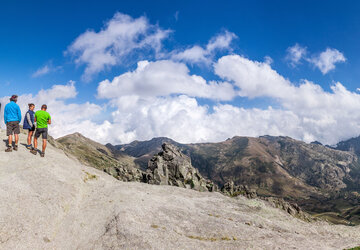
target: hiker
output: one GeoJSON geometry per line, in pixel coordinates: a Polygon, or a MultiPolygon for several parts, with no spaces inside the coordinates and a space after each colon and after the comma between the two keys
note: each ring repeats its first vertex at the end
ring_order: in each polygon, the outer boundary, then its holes
{"type": "Polygon", "coordinates": [[[23,125],[23,129],[27,129],[28,131],[27,143],[26,148],[31,150],[32,148],[31,140],[34,132],[35,130],[34,116],[35,112],[34,111],[35,105],[32,103],[30,103],[29,105],[28,103],[29,109],[25,115],[23,125]]]}
{"type": "Polygon", "coordinates": [[[4,113],[4,119],[6,126],[6,131],[8,138],[8,143],[7,148],[4,152],[12,152],[12,134],[14,134],[15,140],[15,144],[13,148],[16,152],[18,149],[18,144],[20,131],[20,127],[19,124],[21,120],[21,112],[20,108],[16,102],[17,102],[18,95],[13,95],[10,99],[10,103],[9,103],[5,106],[4,113]]]}
{"type": "Polygon", "coordinates": [[[37,124],[34,137],[34,146],[31,150],[30,152],[35,155],[37,154],[37,144],[38,144],[37,140],[42,134],[42,150],[40,154],[41,158],[45,156],[45,151],[47,143],[48,129],[48,123],[50,126],[51,122],[51,118],[50,115],[47,111],[46,113],[47,108],[47,104],[43,104],[40,111],[36,111],[34,120],[37,124]]]}

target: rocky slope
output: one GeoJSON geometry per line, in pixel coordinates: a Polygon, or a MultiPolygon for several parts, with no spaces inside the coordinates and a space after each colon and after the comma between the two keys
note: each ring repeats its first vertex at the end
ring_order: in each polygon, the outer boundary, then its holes
{"type": "MultiPolygon", "coordinates": [[[[79,161],[65,155],[62,150],[49,145],[45,159],[32,155],[22,145],[18,152],[4,153],[5,143],[0,145],[0,242],[0,249],[176,249],[237,249],[242,248],[261,249],[267,248],[324,249],[340,249],[354,247],[360,245],[360,228],[337,225],[330,225],[325,222],[308,223],[297,219],[259,199],[248,199],[242,196],[231,198],[215,192],[202,192],[170,186],[152,185],[135,182],[122,182],[99,170],[82,165],[79,161]]],[[[21,134],[21,142],[25,142],[25,136],[21,134]]],[[[1,130],[0,135],[5,139],[5,133],[1,130]]]]}
{"type": "Polygon", "coordinates": [[[101,144],[93,141],[85,137],[78,133],[59,138],[52,143],[56,147],[62,149],[67,155],[72,156],[84,164],[98,169],[108,173],[118,179],[125,181],[141,181],[143,177],[142,172],[138,168],[134,162],[135,158],[119,151],[113,151],[101,144]]]}
{"type": "MultiPolygon", "coordinates": [[[[360,184],[360,166],[357,155],[352,152],[336,150],[316,143],[309,144],[286,137],[263,136],[258,138],[244,137],[235,137],[219,143],[179,144],[185,154],[190,155],[193,166],[197,168],[204,177],[213,181],[220,186],[232,181],[237,185],[246,185],[251,189],[255,189],[260,196],[274,196],[298,203],[309,212],[337,223],[360,223],[360,215],[354,211],[358,211],[360,184]]],[[[126,151],[132,156],[141,157],[152,154],[152,147],[146,150],[146,146],[156,147],[165,138],[151,140],[151,142],[138,142],[131,146],[131,151],[126,151]]],[[[128,145],[121,145],[124,150],[128,145]]]]}

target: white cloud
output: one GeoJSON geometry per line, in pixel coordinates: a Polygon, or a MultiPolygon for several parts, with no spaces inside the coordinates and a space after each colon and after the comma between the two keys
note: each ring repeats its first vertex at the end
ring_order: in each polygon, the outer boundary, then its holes
{"type": "MultiPolygon", "coordinates": [[[[295,84],[274,70],[267,59],[263,62],[254,61],[239,55],[228,55],[220,58],[214,65],[214,70],[220,81],[206,81],[201,75],[191,75],[185,63],[166,60],[150,61],[140,61],[136,69],[122,74],[111,80],[106,80],[99,83],[97,95],[108,103],[104,104],[113,110],[109,115],[104,108],[92,103],[74,103],[71,99],[76,97],[77,93],[74,81],[64,85],[55,85],[49,89],[39,91],[36,95],[20,95],[19,103],[24,113],[27,109],[27,102],[34,102],[38,107],[44,103],[48,104],[53,120],[50,133],[56,137],[79,131],[86,136],[103,143],[127,143],[133,140],[144,140],[159,136],[166,136],[184,143],[193,142],[220,141],[236,135],[248,136],[273,135],[285,135],[309,142],[315,140],[328,144],[334,144],[341,140],[360,134],[360,114],[358,110],[360,103],[360,94],[348,90],[339,82],[333,83],[330,91],[326,91],[318,84],[305,80],[295,84]],[[233,101],[238,94],[242,98],[270,98],[276,103],[277,108],[268,107],[261,109],[239,107],[237,102],[220,103],[222,100],[233,101]],[[208,104],[201,104],[198,98],[204,98],[208,104]]],[[[0,98],[2,104],[8,103],[8,97],[0,98]]]]}
{"type": "Polygon", "coordinates": [[[142,16],[135,19],[128,15],[120,13],[116,13],[113,18],[106,23],[104,28],[98,32],[91,30],[85,32],[76,38],[74,42],[68,48],[67,52],[75,57],[75,62],[79,65],[85,64],[86,66],[83,77],[85,80],[89,80],[96,74],[108,67],[123,63],[132,52],[140,50],[152,50],[160,53],[162,40],[167,37],[170,31],[168,30],[163,30],[157,26],[150,24],[146,17],[142,16]]]}
{"type": "Polygon", "coordinates": [[[290,82],[275,71],[271,67],[267,62],[262,62],[252,61],[244,57],[237,55],[231,55],[229,56],[225,56],[219,59],[218,62],[214,64],[215,73],[220,76],[220,77],[229,81],[233,81],[236,86],[240,88],[239,94],[240,96],[253,98],[263,96],[278,98],[285,96],[292,92],[293,90],[290,85],[290,82]]]}
{"type": "Polygon", "coordinates": [[[346,60],[345,56],[342,53],[335,49],[328,48],[323,52],[321,52],[319,56],[312,57],[309,61],[311,63],[315,65],[323,74],[327,74],[331,70],[335,69],[335,65],[336,63],[345,62],[346,60]]]}
{"type": "Polygon", "coordinates": [[[179,11],[176,11],[174,15],[175,20],[178,21],[179,15],[179,11]]]}
{"type": "Polygon", "coordinates": [[[44,66],[35,71],[32,75],[32,77],[38,77],[46,74],[50,72],[49,66],[47,65],[44,66]]]}
{"type": "Polygon", "coordinates": [[[286,60],[288,60],[291,66],[294,67],[295,67],[302,62],[300,61],[305,58],[307,53],[307,48],[305,47],[303,47],[296,43],[294,46],[290,47],[287,49],[287,53],[286,60]]]}
{"type": "Polygon", "coordinates": [[[174,94],[185,94],[189,96],[207,98],[217,100],[231,100],[235,96],[235,92],[231,84],[224,82],[211,82],[207,83],[205,79],[200,76],[189,74],[189,70],[185,64],[166,60],[153,62],[143,61],[139,62],[136,70],[132,72],[128,72],[114,78],[111,82],[107,80],[100,82],[98,89],[98,94],[100,98],[115,98],[121,96],[131,96],[135,95],[141,97],[153,97],[166,96],[174,94]]]}
{"type": "Polygon", "coordinates": [[[233,32],[226,31],[213,37],[204,48],[197,45],[191,47],[182,51],[173,51],[171,57],[172,60],[181,61],[192,63],[203,63],[210,64],[216,51],[225,50],[231,50],[230,43],[237,37],[233,32]]]}
{"type": "Polygon", "coordinates": [[[158,136],[168,136],[180,142],[191,142],[220,141],[235,135],[252,136],[258,136],[266,134],[275,135],[285,135],[308,142],[317,140],[328,144],[332,144],[360,133],[360,116],[356,111],[360,104],[360,95],[349,91],[340,83],[334,83],[330,92],[325,91],[318,85],[312,82],[304,80],[297,86],[279,74],[266,62],[253,61],[238,55],[230,55],[220,58],[214,66],[216,74],[223,79],[232,82],[238,90],[238,94],[246,98],[260,98],[265,97],[273,99],[279,104],[279,108],[275,109],[269,107],[265,109],[247,109],[239,107],[234,104],[215,104],[211,107],[206,105],[200,105],[196,98],[201,96],[209,99],[222,97],[224,99],[234,96],[228,89],[225,96],[219,93],[229,85],[218,85],[214,90],[205,85],[206,81],[199,76],[207,90],[205,91],[195,82],[191,78],[185,65],[168,61],[146,62],[139,63],[138,69],[115,78],[112,82],[104,81],[99,84],[98,91],[99,97],[107,99],[116,111],[112,113],[113,121],[107,125],[107,132],[103,132],[105,140],[116,143],[124,143],[137,139],[143,140],[158,136]],[[219,95],[207,95],[203,93],[215,93],[219,95]]]}
{"type": "Polygon", "coordinates": [[[32,75],[33,78],[39,77],[51,73],[49,72],[54,72],[59,70],[63,67],[59,66],[54,66],[51,61],[50,61],[43,66],[36,70],[32,75]]]}
{"type": "Polygon", "coordinates": [[[228,31],[224,31],[226,32],[217,35],[210,40],[206,47],[206,49],[208,52],[212,52],[216,50],[226,49],[230,49],[230,45],[234,38],[235,39],[237,36],[233,33],[228,31]]]}
{"type": "Polygon", "coordinates": [[[265,56],[264,58],[264,62],[269,65],[271,65],[273,63],[273,59],[269,56],[265,56]]]}
{"type": "MultiPolygon", "coordinates": [[[[54,85],[51,89],[42,90],[36,95],[19,95],[19,102],[24,114],[27,109],[27,103],[34,102],[38,109],[42,103],[48,104],[53,120],[50,130],[51,135],[57,137],[78,131],[86,136],[103,143],[111,142],[117,144],[130,142],[135,139],[144,140],[159,136],[166,136],[184,143],[193,142],[220,141],[235,135],[249,136],[272,135],[286,135],[309,142],[315,140],[330,144],[360,134],[360,114],[357,110],[360,105],[360,95],[355,92],[348,91],[341,83],[333,83],[330,93],[324,90],[318,85],[305,80],[297,86],[279,74],[266,63],[253,61],[237,55],[233,55],[220,58],[215,66],[216,72],[221,77],[233,82],[238,88],[241,95],[245,97],[268,97],[277,101],[279,108],[275,109],[270,107],[261,109],[239,107],[234,104],[215,104],[211,106],[200,104],[196,98],[204,94],[207,99],[231,96],[213,93],[227,90],[226,85],[214,88],[198,75],[199,80],[193,80],[185,65],[168,61],[148,62],[141,62],[135,71],[126,73],[110,81],[105,81],[99,84],[98,93],[99,97],[106,99],[114,111],[107,117],[101,117],[106,113],[103,107],[90,103],[72,103],[71,99],[76,97],[77,91],[73,82],[63,85],[54,85]],[[175,70],[177,75],[166,84],[167,74],[172,75],[175,70]],[[148,90],[142,83],[145,79],[149,83],[148,90]],[[185,88],[178,84],[184,80],[185,88]],[[159,80],[158,86],[155,79],[159,80]],[[199,89],[198,93],[193,89],[199,89]]],[[[8,97],[2,97],[0,101],[3,105],[8,102],[8,97]]]]}
{"type": "Polygon", "coordinates": [[[335,64],[338,63],[345,62],[346,60],[345,56],[340,52],[336,49],[327,48],[326,50],[317,55],[307,56],[307,48],[303,47],[296,43],[294,46],[288,48],[287,51],[286,59],[292,67],[296,67],[303,59],[318,68],[324,75],[335,68],[335,64]]]}
{"type": "Polygon", "coordinates": [[[196,45],[192,47],[180,52],[177,52],[171,56],[172,60],[179,61],[183,61],[193,63],[210,63],[210,61],[209,56],[208,58],[209,53],[201,47],[196,45]]]}
{"type": "MultiPolygon", "coordinates": [[[[292,112],[298,119],[298,125],[292,124],[297,131],[289,131],[287,134],[281,131],[285,135],[296,135],[295,138],[308,141],[312,138],[326,143],[333,144],[337,142],[341,139],[345,139],[353,136],[357,136],[360,132],[360,114],[356,111],[360,104],[360,95],[355,92],[348,91],[341,83],[337,82],[331,86],[332,92],[327,92],[322,89],[321,86],[306,80],[302,81],[298,87],[280,75],[267,64],[250,60],[237,55],[221,57],[215,65],[215,73],[238,86],[240,95],[246,97],[269,97],[274,99],[282,106],[282,110],[286,110],[292,112]]],[[[282,123],[282,119],[280,119],[277,123],[282,123]]]]}

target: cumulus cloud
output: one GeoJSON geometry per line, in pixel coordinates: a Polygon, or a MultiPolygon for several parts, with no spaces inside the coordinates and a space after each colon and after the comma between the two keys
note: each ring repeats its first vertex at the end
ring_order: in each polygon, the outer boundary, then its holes
{"type": "Polygon", "coordinates": [[[109,134],[107,141],[123,142],[128,142],[138,139],[148,139],[160,136],[166,136],[183,143],[198,142],[220,141],[232,136],[237,135],[258,136],[264,134],[265,130],[269,134],[278,135],[286,133],[295,137],[300,137],[302,132],[293,128],[300,125],[298,117],[290,111],[274,110],[270,108],[264,110],[258,109],[247,109],[236,107],[232,105],[215,105],[211,112],[209,106],[199,104],[195,98],[184,95],[173,97],[144,98],[128,97],[121,97],[112,103],[118,110],[112,113],[113,120],[108,129],[109,134]]]}
{"type": "Polygon", "coordinates": [[[345,56],[340,52],[336,49],[327,48],[324,52],[322,52],[317,56],[312,57],[309,61],[311,63],[320,70],[323,74],[327,74],[331,70],[335,69],[335,65],[336,63],[345,62],[346,60],[345,56]]]}
{"type": "Polygon", "coordinates": [[[317,140],[328,144],[332,144],[360,133],[360,116],[356,111],[360,104],[360,95],[355,92],[348,91],[340,82],[334,83],[331,87],[331,92],[327,92],[318,85],[310,81],[304,80],[296,85],[272,69],[266,59],[262,62],[254,61],[239,55],[230,55],[221,57],[214,65],[214,71],[222,79],[233,84],[233,89],[225,91],[226,95],[220,94],[221,90],[232,85],[218,85],[214,88],[199,76],[201,81],[194,81],[187,68],[184,64],[167,61],[140,62],[136,70],[116,77],[111,81],[107,80],[100,83],[98,89],[98,96],[108,100],[115,110],[112,114],[112,121],[102,129],[105,140],[116,143],[125,143],[137,139],[144,140],[159,136],[167,136],[184,143],[189,142],[220,141],[235,135],[258,136],[266,134],[275,135],[285,135],[308,142],[317,140]],[[197,97],[231,100],[235,97],[234,92],[245,98],[271,98],[280,106],[276,109],[270,107],[263,109],[237,107],[236,103],[226,104],[216,103],[212,106],[202,105],[198,102],[197,97]]]}
{"type": "Polygon", "coordinates": [[[293,90],[289,81],[272,69],[270,65],[266,62],[261,62],[253,61],[238,55],[222,56],[214,66],[215,73],[222,78],[234,82],[235,85],[239,87],[239,94],[240,96],[253,98],[263,96],[278,98],[292,93],[293,90]]]}
{"type": "Polygon", "coordinates": [[[156,25],[152,25],[144,15],[138,18],[133,18],[128,15],[120,13],[116,13],[112,19],[108,21],[102,29],[98,32],[91,30],[85,32],[76,38],[74,42],[68,48],[67,53],[73,56],[77,65],[85,65],[85,71],[83,77],[86,80],[90,80],[92,76],[109,67],[122,63],[129,56],[131,52],[142,50],[151,50],[156,52],[154,53],[160,52],[162,44],[162,40],[166,38],[170,31],[161,29],[156,25]]]}
{"type": "Polygon", "coordinates": [[[301,59],[306,61],[313,65],[321,71],[324,75],[335,68],[335,64],[338,63],[345,62],[346,60],[345,56],[340,52],[336,49],[328,48],[324,51],[317,55],[307,56],[307,48],[300,45],[296,43],[294,46],[288,48],[287,51],[286,59],[292,67],[296,67],[297,65],[301,63],[301,59]]]}
{"type": "MultiPolygon", "coordinates": [[[[235,135],[252,136],[269,135],[285,135],[308,142],[315,140],[332,145],[343,139],[358,135],[360,131],[360,115],[357,111],[360,104],[360,94],[348,90],[339,82],[333,83],[330,93],[311,81],[304,80],[296,85],[279,74],[265,62],[252,61],[239,55],[231,55],[220,58],[214,66],[219,77],[232,83],[240,96],[256,98],[266,97],[274,99],[279,105],[277,109],[270,107],[260,109],[239,107],[234,103],[224,104],[220,102],[210,105],[200,104],[197,98],[201,96],[208,99],[234,99],[235,93],[223,95],[219,93],[229,85],[212,85],[199,76],[190,75],[185,64],[167,61],[147,62],[140,62],[136,70],[116,77],[111,81],[104,81],[99,84],[98,96],[106,100],[113,111],[107,117],[103,117],[104,108],[92,103],[72,103],[71,100],[76,97],[77,93],[74,81],[64,85],[55,85],[51,88],[39,91],[36,95],[21,95],[18,100],[24,114],[27,109],[27,103],[33,102],[38,106],[47,102],[53,121],[50,130],[51,135],[57,137],[76,132],[82,133],[86,136],[103,143],[111,142],[115,144],[126,143],[136,140],[144,140],[160,136],[166,136],[183,143],[213,141],[220,141],[235,135]],[[185,87],[181,86],[180,82],[184,82],[185,87]]],[[[8,102],[8,97],[2,97],[0,101],[3,105],[8,102]]]]}
{"type": "MultiPolygon", "coordinates": [[[[293,126],[303,135],[295,137],[306,141],[317,140],[332,144],[349,137],[356,136],[360,133],[360,115],[356,111],[360,104],[360,95],[355,92],[348,91],[340,82],[334,83],[331,87],[332,92],[324,91],[321,86],[310,81],[304,80],[297,86],[279,74],[265,63],[253,61],[237,55],[221,57],[215,65],[215,72],[221,77],[233,82],[240,88],[239,92],[241,96],[250,97],[269,97],[274,99],[282,106],[282,110],[286,110],[291,112],[298,117],[298,126],[293,126]]],[[[296,134],[294,130],[287,135],[291,135],[296,134]]],[[[281,118],[278,122],[282,122],[281,118]]]]}
{"type": "Polygon", "coordinates": [[[184,50],[180,51],[173,51],[171,57],[172,60],[188,62],[189,63],[204,63],[208,64],[211,62],[215,52],[223,50],[231,50],[230,43],[237,37],[233,32],[226,31],[213,37],[204,48],[200,46],[196,45],[184,50]]]}
{"type": "Polygon", "coordinates": [[[288,48],[287,50],[287,54],[286,58],[289,62],[289,63],[292,67],[296,67],[299,63],[300,64],[302,59],[304,59],[307,53],[307,48],[305,47],[303,47],[296,43],[294,46],[288,48]]]}
{"type": "Polygon", "coordinates": [[[119,96],[130,96],[134,95],[142,97],[151,97],[166,96],[174,94],[185,94],[194,97],[199,97],[218,100],[231,100],[236,95],[232,85],[226,82],[217,82],[213,81],[208,83],[205,79],[197,75],[190,75],[189,70],[185,64],[162,59],[161,61],[152,62],[144,61],[139,62],[136,70],[132,72],[128,72],[116,77],[110,82],[109,80],[105,80],[100,83],[98,87],[98,94],[100,98],[115,98],[119,96]]]}
{"type": "MultiPolygon", "coordinates": [[[[49,89],[41,90],[35,95],[21,95],[18,100],[24,114],[27,109],[27,103],[34,102],[38,107],[44,103],[48,104],[53,121],[50,131],[53,136],[57,137],[76,132],[82,133],[86,136],[103,143],[109,142],[116,144],[126,143],[136,140],[145,140],[160,136],[166,136],[183,143],[196,142],[220,141],[236,135],[248,136],[273,135],[285,135],[308,142],[316,140],[329,144],[360,134],[360,114],[357,110],[360,105],[360,94],[348,90],[339,82],[332,83],[330,91],[325,91],[319,84],[306,80],[295,84],[272,68],[267,58],[264,62],[255,61],[240,55],[228,55],[218,59],[214,65],[214,72],[220,80],[207,82],[202,76],[191,74],[185,63],[167,60],[150,61],[140,61],[136,69],[122,74],[110,80],[106,80],[99,83],[97,91],[98,98],[102,98],[112,112],[107,114],[104,107],[91,103],[76,103],[71,101],[78,95],[74,81],[64,85],[55,85],[49,89]],[[260,109],[240,107],[234,100],[237,95],[241,98],[271,98],[276,104],[277,108],[268,107],[260,109]],[[199,98],[207,99],[206,104],[199,103],[199,98]]],[[[2,97],[0,101],[3,105],[8,102],[8,97],[2,97]]]]}

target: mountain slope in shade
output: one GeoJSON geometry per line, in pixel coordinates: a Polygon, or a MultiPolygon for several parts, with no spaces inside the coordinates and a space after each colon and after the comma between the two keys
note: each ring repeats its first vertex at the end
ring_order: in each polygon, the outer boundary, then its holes
{"type": "MultiPolygon", "coordinates": [[[[232,198],[217,193],[199,192],[182,188],[118,181],[102,171],[82,165],[79,161],[69,157],[61,150],[49,145],[44,159],[33,155],[22,145],[17,152],[5,153],[5,142],[0,147],[0,249],[7,249],[263,249],[288,248],[305,249],[342,249],[360,246],[360,228],[329,224],[325,222],[308,223],[295,218],[283,211],[272,207],[267,201],[242,197],[232,198]]],[[[26,135],[20,134],[20,143],[26,142],[26,135]]],[[[5,131],[0,131],[1,137],[5,138],[5,131]]]]}
{"type": "Polygon", "coordinates": [[[360,136],[352,138],[351,138],[347,140],[339,142],[334,148],[338,150],[345,151],[349,151],[354,153],[358,156],[360,156],[360,136]]]}

